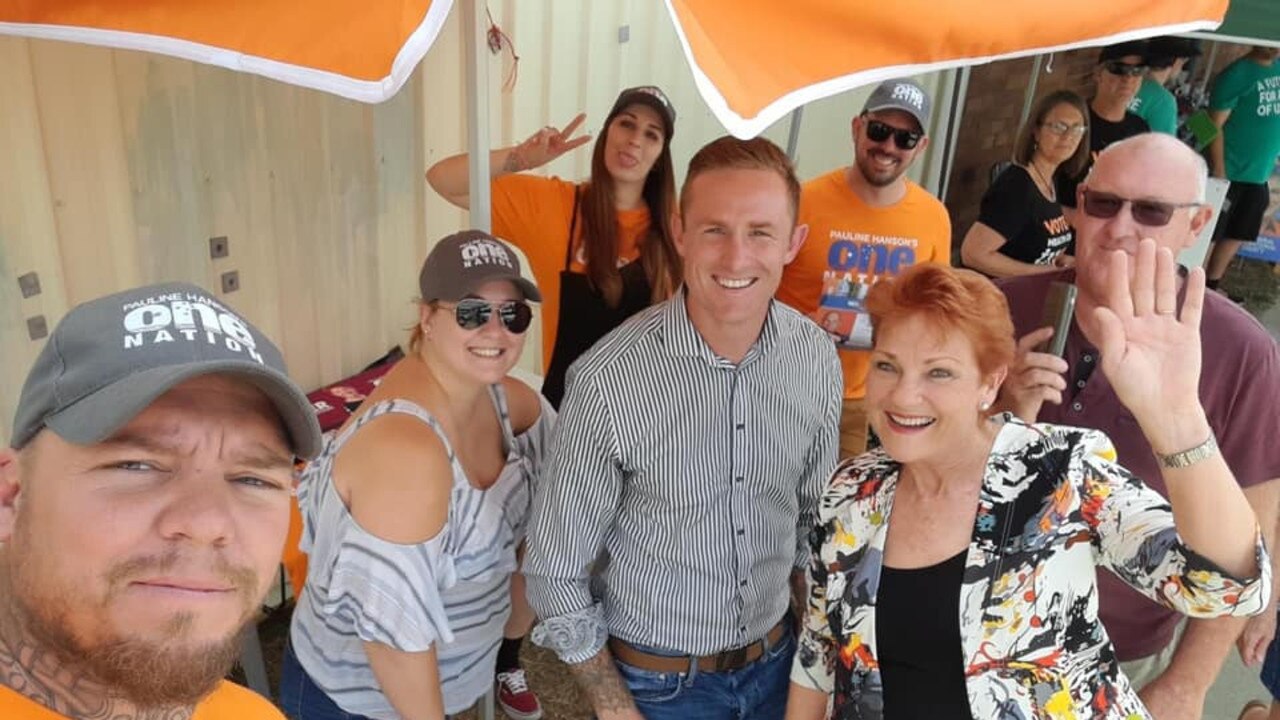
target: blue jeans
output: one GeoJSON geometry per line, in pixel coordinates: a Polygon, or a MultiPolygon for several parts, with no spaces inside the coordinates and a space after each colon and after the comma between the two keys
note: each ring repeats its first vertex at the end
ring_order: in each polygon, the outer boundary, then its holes
{"type": "Polygon", "coordinates": [[[1268,647],[1260,677],[1262,683],[1266,686],[1275,702],[1280,702],[1280,640],[1273,639],[1268,647]]]}
{"type": "Polygon", "coordinates": [[[290,644],[286,643],[285,655],[281,671],[280,704],[285,715],[292,720],[369,720],[365,716],[349,713],[339,707],[327,695],[309,676],[299,662],[290,644]]]}
{"type": "MultiPolygon", "coordinates": [[[[347,712],[337,705],[309,676],[298,660],[289,643],[286,641],[285,654],[281,671],[280,706],[285,715],[291,720],[372,720],[366,716],[347,712]]],[[[446,715],[446,720],[450,720],[453,716],[446,715]]]]}
{"type": "MultiPolygon", "coordinates": [[[[688,672],[662,673],[639,669],[621,662],[615,661],[621,676],[628,686],[642,715],[648,720],[780,720],[785,714],[791,665],[796,646],[794,631],[789,620],[783,638],[756,661],[738,670],[725,672],[702,672],[691,662],[688,672]]],[[[639,647],[649,653],[653,649],[639,647]]]]}

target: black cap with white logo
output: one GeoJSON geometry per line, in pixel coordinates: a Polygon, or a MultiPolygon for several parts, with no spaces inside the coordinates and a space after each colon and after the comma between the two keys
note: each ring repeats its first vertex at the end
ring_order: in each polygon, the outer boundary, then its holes
{"type": "Polygon", "coordinates": [[[676,119],[676,111],[667,96],[656,86],[649,85],[630,88],[623,90],[618,96],[612,109],[606,118],[604,125],[606,129],[615,117],[628,107],[634,104],[643,104],[655,110],[663,121],[665,137],[664,142],[669,143],[673,135],[676,119]]]}
{"type": "Polygon", "coordinates": [[[89,445],[107,439],[168,390],[186,380],[212,373],[232,374],[252,384],[270,399],[282,418],[294,455],[309,459],[320,453],[321,437],[314,410],[303,392],[289,379],[281,353],[258,329],[204,289],[188,283],[169,283],[128,290],[78,305],[63,317],[38,356],[24,383],[14,422],[11,446],[19,449],[46,427],[72,444],[89,445]]]}

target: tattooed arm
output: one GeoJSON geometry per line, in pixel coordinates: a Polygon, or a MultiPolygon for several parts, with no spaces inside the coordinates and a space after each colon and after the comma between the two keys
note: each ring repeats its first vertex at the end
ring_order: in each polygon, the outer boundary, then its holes
{"type": "Polygon", "coordinates": [[[609,649],[605,647],[589,659],[581,663],[569,665],[577,683],[587,697],[599,720],[643,720],[626,685],[617,671],[609,649]]]}
{"type": "MultiPolygon", "coordinates": [[[[575,131],[585,118],[585,114],[579,114],[561,130],[551,126],[544,127],[518,145],[491,151],[489,161],[491,178],[540,167],[592,140],[590,135],[574,136],[575,131]]],[[[430,186],[448,202],[464,209],[469,208],[469,157],[466,152],[443,159],[428,169],[426,179],[430,186]]]]}

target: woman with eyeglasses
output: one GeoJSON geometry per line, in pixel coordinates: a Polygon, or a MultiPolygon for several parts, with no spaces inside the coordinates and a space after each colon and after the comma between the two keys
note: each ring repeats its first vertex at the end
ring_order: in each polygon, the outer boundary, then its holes
{"type": "Polygon", "coordinates": [[[542,299],[537,286],[521,276],[519,259],[511,247],[485,233],[467,230],[439,241],[420,270],[421,303],[407,353],[303,473],[297,497],[304,523],[301,547],[309,556],[309,575],[293,616],[281,681],[282,706],[293,720],[381,718],[440,718],[468,709],[491,688],[504,627],[512,611],[511,584],[529,513],[531,485],[542,463],[556,412],[531,389],[507,375],[519,358],[533,313],[528,303],[542,299]]]}
{"type": "MultiPolygon", "coordinates": [[[[632,314],[671,295],[680,279],[679,258],[670,235],[669,220],[675,204],[675,175],[669,149],[677,113],[659,87],[643,86],[625,90],[619,95],[593,148],[590,179],[583,183],[526,174],[589,142],[590,136],[572,137],[586,116],[580,114],[562,129],[546,127],[516,146],[493,151],[490,156],[493,233],[522,249],[546,298],[543,304],[542,339],[544,381],[541,392],[558,408],[565,391],[565,372],[575,359],[632,314]]],[[[469,207],[469,174],[467,153],[442,160],[428,170],[427,181],[436,192],[458,207],[469,207]]]]}
{"type": "Polygon", "coordinates": [[[1110,253],[1109,293],[1125,300],[1098,314],[1104,330],[1101,370],[1158,454],[1168,501],[1118,464],[1114,445],[1099,431],[1041,423],[989,412],[1016,353],[1009,307],[1001,291],[977,273],[934,264],[919,265],[873,286],[866,300],[875,330],[867,395],[871,420],[883,446],[837,467],[820,502],[812,546],[807,610],[792,672],[786,720],[988,720],[1039,719],[1150,720],[1151,715],[1117,663],[1114,647],[1098,615],[1098,575],[1104,567],[1152,601],[1196,618],[1252,615],[1266,610],[1271,570],[1255,515],[1214,440],[1197,392],[1201,367],[1199,326],[1205,291],[1203,270],[1192,270],[1180,309],[1173,254],[1147,238],[1130,258],[1120,249],[1110,253]]]}
{"type": "MultiPolygon", "coordinates": [[[[1091,159],[1108,146],[1123,139],[1151,131],[1147,122],[1129,109],[1141,86],[1142,80],[1147,71],[1146,58],[1148,52],[1146,40],[1120,42],[1104,47],[1099,52],[1098,63],[1093,72],[1094,92],[1088,104],[1089,147],[1091,159]]],[[[1066,210],[1068,221],[1072,220],[1076,204],[1076,188],[1084,179],[1091,165],[1091,161],[1077,174],[1059,173],[1056,179],[1058,199],[1066,210]]]]}
{"type": "Polygon", "coordinates": [[[982,199],[979,217],[970,228],[960,246],[963,264],[993,278],[1040,273],[1072,265],[1073,233],[1058,201],[1054,179],[1059,170],[1074,176],[1082,170],[1088,159],[1088,110],[1082,98],[1073,92],[1064,90],[1047,95],[1038,101],[1016,140],[1013,163],[996,177],[982,199]]]}

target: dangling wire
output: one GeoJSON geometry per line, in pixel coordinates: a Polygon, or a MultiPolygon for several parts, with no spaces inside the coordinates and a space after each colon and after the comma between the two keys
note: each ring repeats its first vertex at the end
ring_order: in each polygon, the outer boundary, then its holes
{"type": "Polygon", "coordinates": [[[518,65],[520,58],[516,53],[512,39],[495,22],[490,11],[486,5],[486,13],[490,25],[487,31],[487,43],[490,50],[494,55],[500,55],[504,48],[510,52],[512,60],[510,70],[503,84],[503,90],[509,92],[513,89],[518,77],[518,65]]]}
{"type": "Polygon", "coordinates": [[[1053,64],[1056,57],[1056,53],[1050,52],[1048,58],[1045,65],[1044,70],[1045,74],[1052,74],[1053,70],[1053,64]]]}

